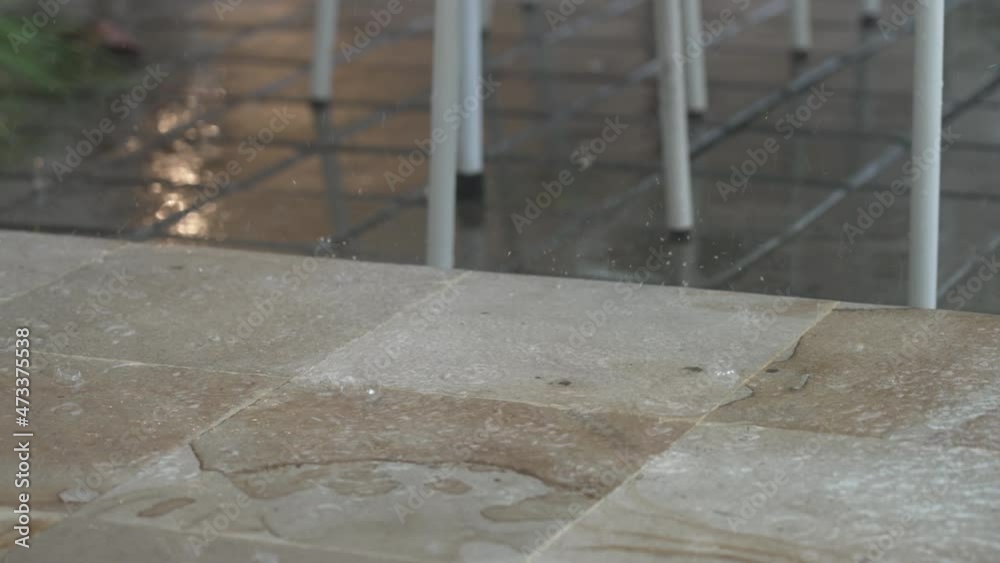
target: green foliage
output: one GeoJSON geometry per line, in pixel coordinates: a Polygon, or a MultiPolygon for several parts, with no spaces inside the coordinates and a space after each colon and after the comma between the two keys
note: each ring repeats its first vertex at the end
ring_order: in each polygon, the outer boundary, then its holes
{"type": "Polygon", "coordinates": [[[39,99],[47,100],[56,111],[72,111],[78,102],[86,103],[94,94],[111,89],[122,82],[123,70],[120,63],[98,46],[95,38],[85,29],[68,29],[51,22],[45,26],[28,31],[36,31],[30,38],[24,32],[24,19],[12,16],[0,16],[0,153],[4,153],[4,160],[15,160],[23,157],[22,152],[31,150],[41,139],[33,139],[22,133],[23,127],[30,120],[51,117],[45,106],[37,103],[39,99]],[[10,145],[23,150],[13,151],[3,145],[10,145]],[[33,109],[34,116],[26,115],[33,109]]]}
{"type": "Polygon", "coordinates": [[[21,28],[22,22],[11,18],[0,18],[0,34],[4,39],[0,44],[0,76],[7,86],[36,86],[52,92],[58,92],[65,89],[66,81],[60,73],[59,67],[63,61],[69,61],[74,54],[72,45],[56,33],[54,29],[43,28],[30,38],[25,37],[21,28]]]}

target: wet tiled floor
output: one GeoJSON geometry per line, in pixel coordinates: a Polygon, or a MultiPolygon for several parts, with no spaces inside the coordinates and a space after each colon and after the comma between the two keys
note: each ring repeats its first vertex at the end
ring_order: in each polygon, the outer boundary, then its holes
{"type": "MultiPolygon", "coordinates": [[[[674,257],[648,279],[653,283],[888,304],[905,303],[909,199],[903,193],[886,206],[877,198],[908,173],[913,41],[908,33],[886,35],[859,27],[857,1],[814,2],[816,49],[805,63],[792,64],[787,52],[787,18],[784,0],[713,0],[705,3],[705,20],[729,7],[737,17],[708,52],[711,110],[691,128],[698,222],[693,241],[683,245],[665,240],[649,1],[589,0],[553,30],[545,14],[560,3],[498,1],[492,35],[487,38],[488,72],[499,85],[486,100],[487,192],[484,205],[462,205],[456,262],[461,268],[615,280],[630,279],[661,244],[674,257]],[[518,226],[512,219],[565,169],[574,180],[532,223],[518,226]],[[739,188],[721,190],[752,151],[773,136],[781,148],[739,188]],[[628,126],[604,153],[582,160],[573,153],[600,133],[608,118],[628,126]],[[806,106],[814,86],[825,100],[799,128],[789,128],[786,116],[806,106]],[[786,89],[797,78],[801,91],[786,89]]],[[[65,146],[111,113],[112,93],[65,102],[26,94],[19,111],[25,116],[0,173],[0,227],[308,254],[321,238],[331,241],[342,257],[415,264],[424,262],[426,163],[397,184],[385,178],[428,132],[432,1],[414,0],[360,52],[335,67],[334,144],[318,142],[307,94],[312,3],[304,0],[246,0],[220,15],[211,4],[189,2],[135,9],[131,17],[146,50],[125,84],[139,83],[147,65],[162,65],[170,74],[90,157],[59,181],[51,164],[65,159],[65,146]],[[346,194],[346,221],[336,225],[327,194],[330,186],[346,194]],[[278,111],[287,121],[268,144],[252,144],[278,111]],[[334,180],[324,180],[323,156],[337,164],[334,180]],[[221,184],[216,175],[232,163],[239,169],[221,184]]],[[[944,154],[940,279],[942,307],[1000,313],[1000,284],[990,267],[1000,251],[995,153],[1000,146],[999,46],[1000,8],[986,0],[950,1],[945,87],[951,136],[944,154]]],[[[383,2],[342,2],[339,42],[351,43],[383,2]]],[[[898,1],[886,1],[883,27],[895,25],[898,1]]]]}
{"type": "MultiPolygon", "coordinates": [[[[875,307],[825,300],[371,263],[164,244],[122,244],[87,238],[0,231],[0,272],[13,272],[19,283],[0,285],[0,334],[30,327],[30,371],[30,549],[16,547],[13,509],[20,492],[12,478],[0,487],[0,513],[7,530],[0,538],[0,552],[9,563],[264,563],[349,561],[366,563],[687,562],[994,562],[1000,557],[995,514],[1000,503],[1000,317],[964,312],[875,307]]],[[[3,455],[0,470],[10,476],[18,470],[16,456],[3,455]]],[[[15,411],[3,409],[0,426],[15,429],[15,411]]],[[[0,375],[13,382],[14,362],[3,363],[0,375]]],[[[14,338],[4,338],[0,351],[13,357],[14,338]]]]}

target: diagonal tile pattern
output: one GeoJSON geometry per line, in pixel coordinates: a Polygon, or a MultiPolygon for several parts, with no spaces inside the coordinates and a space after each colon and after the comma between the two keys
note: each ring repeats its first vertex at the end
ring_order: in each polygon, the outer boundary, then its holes
{"type": "Polygon", "coordinates": [[[127,246],[105,257],[100,264],[85,267],[0,307],[0,322],[6,334],[29,322],[38,335],[36,347],[63,354],[170,365],[291,377],[327,354],[331,350],[361,335],[437,289],[439,285],[454,274],[413,267],[401,271],[374,264],[329,261],[321,258],[332,254],[329,246],[317,242],[313,256],[297,257],[229,252],[205,248],[163,247],[152,253],[149,246],[127,246]],[[262,364],[261,351],[270,359],[262,364]],[[69,332],[69,338],[54,338],[69,332]]]}
{"type": "MultiPolygon", "coordinates": [[[[723,8],[736,11],[736,21],[708,52],[712,106],[702,122],[691,121],[699,225],[690,244],[665,242],[648,0],[597,0],[580,4],[561,25],[548,19],[567,2],[495,2],[494,26],[486,41],[487,71],[501,84],[487,100],[487,205],[462,207],[456,259],[461,267],[611,280],[595,283],[309,259],[319,238],[345,236],[326,199],[332,185],[349,198],[350,243],[320,246],[320,254],[421,264],[424,250],[426,163],[396,186],[385,179],[427,134],[431,0],[414,0],[354,58],[343,60],[379,8],[366,0],[343,0],[335,81],[334,145],[318,143],[307,95],[313,0],[196,3],[186,0],[132,10],[146,59],[170,68],[169,78],[68,179],[51,178],[50,166],[108,111],[109,89],[70,105],[37,92],[14,93],[27,117],[0,158],[0,224],[12,228],[184,241],[191,247],[132,245],[101,240],[0,232],[0,353],[10,354],[12,327],[26,325],[34,332],[32,550],[15,548],[15,492],[8,478],[0,489],[5,560],[27,562],[245,563],[511,561],[996,561],[1000,414],[996,317],[861,307],[774,294],[900,303],[905,285],[906,196],[854,240],[843,234],[892,182],[905,177],[906,157],[880,161],[910,131],[913,38],[903,33],[871,57],[832,66],[831,60],[882,34],[857,28],[856,2],[813,2],[816,49],[804,64],[787,63],[787,1],[704,0],[706,28],[723,8]],[[830,98],[788,139],[778,127],[808,101],[785,90],[790,79],[818,68],[840,68],[820,85],[830,98]],[[778,243],[765,258],[737,269],[738,260],[771,244],[862,172],[873,175],[803,232],[778,243]],[[735,195],[719,189],[753,149],[777,134],[781,147],[735,195]],[[565,169],[575,180],[524,230],[511,218],[565,169]],[[593,158],[576,157],[610,118],[629,124],[623,136],[593,158]],[[778,91],[781,100],[713,143],[704,143],[753,102],[778,91]],[[230,185],[209,203],[203,194],[218,172],[237,169],[230,185]],[[205,248],[204,243],[296,252],[304,256],[263,255],[205,248]],[[282,107],[295,116],[260,149],[264,130],[282,107]],[[688,286],[759,291],[763,296],[702,291],[688,286]]],[[[969,102],[953,119],[958,139],[943,155],[942,306],[1000,312],[1000,286],[975,272],[997,249],[995,197],[997,9],[987,0],[950,1],[945,93],[949,104],[969,102]]],[[[893,21],[904,0],[886,0],[883,23],[893,21]]],[[[16,462],[4,455],[0,467],[11,476],[16,462]]]]}
{"type": "Polygon", "coordinates": [[[0,273],[0,304],[35,288],[54,281],[67,274],[91,263],[100,261],[105,255],[121,245],[121,243],[97,239],[60,237],[43,235],[32,235],[13,231],[5,232],[0,247],[0,262],[4,266],[0,273]]]}
{"type": "Polygon", "coordinates": [[[707,413],[753,372],[781,353],[801,334],[832,308],[833,304],[774,296],[734,296],[721,292],[642,286],[643,278],[673,259],[663,247],[650,247],[649,257],[632,276],[614,284],[477,273],[467,274],[405,316],[398,316],[344,349],[336,350],[307,370],[304,379],[322,388],[358,381],[415,391],[524,402],[575,409],[606,409],[668,417],[695,418],[707,413]]]}
{"type": "MultiPolygon", "coordinates": [[[[997,320],[994,316],[864,307],[828,302],[640,285],[637,278],[605,283],[323,260],[237,354],[221,342],[193,349],[190,344],[281,284],[280,275],[302,262],[297,258],[210,249],[135,245],[108,250],[82,267],[42,277],[0,307],[6,324],[28,323],[41,351],[33,357],[33,545],[27,551],[2,538],[9,562],[128,560],[142,563],[280,561],[490,562],[559,561],[992,561],[1000,552],[991,517],[1000,498],[996,436],[997,320]],[[80,302],[116,267],[133,277],[71,335],[50,332],[92,306],[80,302]],[[308,324],[329,310],[340,323],[308,324]],[[115,319],[128,319],[133,336],[114,327],[115,319]],[[169,318],[150,308],[173,305],[169,318]]],[[[15,234],[10,240],[43,248],[62,238],[15,234]]],[[[15,489],[0,487],[1,503],[13,510],[15,489]]],[[[0,270],[24,262],[17,254],[2,257],[0,270]]],[[[2,413],[0,422],[13,427],[12,413],[2,413]]]]}
{"type": "MultiPolygon", "coordinates": [[[[280,378],[246,375],[67,356],[36,354],[32,358],[30,397],[30,430],[35,433],[32,463],[37,465],[31,485],[32,508],[55,513],[71,513],[136,473],[138,469],[161,454],[189,441],[202,432],[282,383],[280,378]]],[[[0,469],[11,475],[17,473],[18,457],[5,455],[0,461],[0,469]]],[[[0,505],[13,506],[18,501],[11,487],[0,490],[0,505]]],[[[14,409],[5,409],[0,415],[0,423],[6,428],[16,428],[14,409]]],[[[14,381],[13,363],[0,369],[5,381],[14,381]]]]}
{"type": "Polygon", "coordinates": [[[802,338],[792,358],[771,364],[748,385],[752,394],[745,399],[720,407],[707,420],[800,430],[913,441],[949,447],[962,446],[1000,450],[1000,327],[993,316],[896,309],[838,309],[823,319],[802,338]]]}
{"type": "Polygon", "coordinates": [[[616,490],[533,559],[539,563],[605,561],[640,562],[663,561],[831,562],[850,561],[992,561],[1000,555],[1000,548],[990,514],[1000,500],[1000,453],[976,448],[928,446],[914,443],[750,426],[707,423],[697,427],[665,453],[648,463],[631,481],[616,490]]]}

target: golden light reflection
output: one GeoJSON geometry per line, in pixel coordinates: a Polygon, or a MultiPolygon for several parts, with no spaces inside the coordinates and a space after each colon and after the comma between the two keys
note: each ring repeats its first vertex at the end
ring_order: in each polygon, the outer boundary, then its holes
{"type": "MultiPolygon", "coordinates": [[[[184,107],[163,108],[157,118],[157,129],[163,134],[185,124],[190,124],[183,134],[172,140],[168,148],[153,152],[148,166],[150,175],[159,180],[150,184],[148,192],[158,204],[151,220],[161,221],[192,207],[198,197],[201,178],[207,173],[207,163],[218,159],[224,152],[222,148],[213,144],[211,140],[221,133],[217,125],[200,120],[192,123],[194,103],[189,103],[184,107]]],[[[172,234],[191,237],[206,237],[209,233],[210,218],[217,208],[213,202],[195,211],[189,212],[167,230],[172,234]]]]}
{"type": "Polygon", "coordinates": [[[174,184],[181,185],[194,185],[198,183],[201,169],[204,163],[203,159],[192,153],[167,153],[156,151],[153,155],[150,165],[152,175],[157,178],[165,179],[174,184]]]}
{"type": "MultiPolygon", "coordinates": [[[[170,229],[171,233],[183,236],[196,237],[203,237],[208,234],[208,222],[201,211],[190,213],[186,215],[170,229]]],[[[207,211],[211,204],[204,209],[207,211]]]]}
{"type": "Polygon", "coordinates": [[[182,195],[176,192],[168,192],[163,195],[163,201],[160,207],[155,213],[155,217],[160,220],[164,219],[173,214],[186,208],[187,202],[184,201],[182,195]]]}

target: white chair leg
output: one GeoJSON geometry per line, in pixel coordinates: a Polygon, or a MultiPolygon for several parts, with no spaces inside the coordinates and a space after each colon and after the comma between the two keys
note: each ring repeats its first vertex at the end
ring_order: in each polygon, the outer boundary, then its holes
{"type": "Polygon", "coordinates": [[[803,58],[807,56],[812,47],[811,4],[811,0],[790,0],[789,13],[791,32],[792,54],[797,58],[803,58]]]}
{"type": "Polygon", "coordinates": [[[482,74],[482,64],[481,3],[477,0],[460,2],[457,9],[461,12],[460,46],[460,93],[459,102],[464,113],[459,132],[457,194],[459,200],[482,201],[484,192],[483,183],[484,160],[483,153],[483,110],[484,100],[480,99],[477,94],[482,74]]]}
{"type": "Polygon", "coordinates": [[[316,6],[315,25],[313,44],[313,61],[310,93],[312,101],[319,104],[329,104],[332,99],[332,77],[335,54],[333,48],[337,26],[339,0],[317,0],[316,6]]]}
{"type": "Polygon", "coordinates": [[[881,4],[881,0],[862,0],[862,23],[866,26],[876,26],[878,21],[881,17],[882,8],[881,4]]]}
{"type": "Polygon", "coordinates": [[[481,9],[481,23],[482,31],[485,33],[490,31],[492,27],[494,3],[493,0],[481,0],[480,11],[481,9]]]}
{"type": "Polygon", "coordinates": [[[428,194],[427,235],[427,263],[431,266],[448,269],[454,267],[455,211],[458,134],[446,119],[446,112],[453,109],[459,98],[459,33],[460,19],[454,0],[436,0],[433,45],[431,112],[431,140],[433,148],[430,163],[428,194]]]}
{"type": "Polygon", "coordinates": [[[701,0],[683,0],[684,32],[684,43],[681,50],[687,57],[686,71],[687,105],[689,114],[694,117],[701,117],[708,111],[708,91],[705,53],[704,48],[699,42],[698,37],[702,29],[702,13],[701,0]]]}
{"type": "Polygon", "coordinates": [[[665,180],[666,226],[676,238],[687,239],[694,224],[694,216],[692,200],[687,119],[685,109],[684,76],[683,62],[680,56],[682,49],[682,29],[680,0],[654,0],[657,56],[660,65],[659,82],[659,118],[661,141],[663,176],[665,180]]]}
{"type": "Polygon", "coordinates": [[[917,2],[915,46],[912,163],[920,167],[922,174],[914,180],[911,189],[909,252],[909,302],[911,306],[932,309],[937,306],[937,293],[941,147],[943,92],[945,15],[944,2],[917,2]]]}
{"type": "MultiPolygon", "coordinates": [[[[335,54],[333,47],[337,31],[339,10],[339,0],[317,0],[316,5],[310,97],[313,105],[315,124],[318,139],[322,142],[332,141],[332,114],[331,110],[333,77],[335,54]]],[[[334,233],[342,232],[348,228],[349,218],[348,210],[340,191],[340,174],[336,155],[328,151],[321,151],[320,156],[323,173],[324,186],[327,196],[334,233]]]]}

